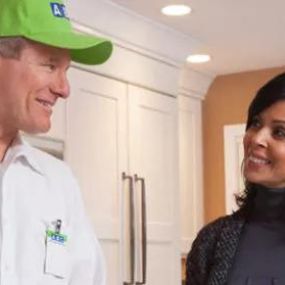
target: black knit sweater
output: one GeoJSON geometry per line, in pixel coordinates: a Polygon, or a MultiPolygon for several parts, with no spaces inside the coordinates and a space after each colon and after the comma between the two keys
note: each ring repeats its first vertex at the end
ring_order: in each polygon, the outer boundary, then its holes
{"type": "MultiPolygon", "coordinates": [[[[276,199],[276,195],[272,197],[272,195],[262,188],[263,194],[255,196],[255,204],[254,209],[248,217],[246,224],[243,215],[238,212],[232,215],[221,218],[204,227],[199,233],[193,244],[187,259],[187,285],[226,285],[233,273],[237,273],[235,269],[240,258],[239,254],[241,249],[240,246],[244,247],[249,245],[244,245],[242,241],[247,237],[247,229],[253,230],[250,227],[252,220],[255,224],[257,219],[261,219],[264,223],[264,218],[271,219],[270,225],[272,228],[272,220],[279,222],[281,216],[283,224],[284,218],[284,198],[282,203],[280,198],[276,199]],[[243,233],[243,240],[240,239],[243,233]],[[264,209],[269,211],[264,213],[264,209]]],[[[264,237],[268,230],[261,227],[261,231],[264,231],[264,237]]],[[[269,242],[265,240],[265,245],[269,242]]],[[[240,260],[242,262],[248,262],[240,260]]]]}
{"type": "Polygon", "coordinates": [[[220,218],[204,227],[199,233],[197,237],[193,243],[192,248],[188,255],[187,260],[186,285],[226,285],[230,269],[233,263],[234,258],[240,237],[245,221],[237,215],[231,215],[221,218],[220,218]]]}

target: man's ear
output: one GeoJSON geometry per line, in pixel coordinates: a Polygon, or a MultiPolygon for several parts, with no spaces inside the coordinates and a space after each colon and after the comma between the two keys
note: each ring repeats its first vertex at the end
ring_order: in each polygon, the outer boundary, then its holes
{"type": "Polygon", "coordinates": [[[0,69],[3,64],[4,57],[0,55],[0,69]]]}
{"type": "Polygon", "coordinates": [[[0,56],[0,79],[1,77],[1,73],[2,75],[4,71],[5,72],[6,65],[5,63],[7,62],[8,58],[4,57],[1,55],[0,56]]]}
{"type": "MultiPolygon", "coordinates": [[[[0,56],[0,68],[3,68],[3,63],[4,65],[5,60],[8,60],[6,58],[1,55],[0,56]]],[[[0,72],[2,72],[1,69],[0,72]]]]}

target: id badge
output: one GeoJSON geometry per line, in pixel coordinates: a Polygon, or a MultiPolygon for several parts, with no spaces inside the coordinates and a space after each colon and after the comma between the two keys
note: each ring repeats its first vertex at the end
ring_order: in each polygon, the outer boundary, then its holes
{"type": "Polygon", "coordinates": [[[58,278],[66,278],[68,273],[68,265],[67,242],[67,237],[65,234],[54,231],[48,229],[46,233],[46,252],[45,271],[47,274],[51,274],[58,278]]]}

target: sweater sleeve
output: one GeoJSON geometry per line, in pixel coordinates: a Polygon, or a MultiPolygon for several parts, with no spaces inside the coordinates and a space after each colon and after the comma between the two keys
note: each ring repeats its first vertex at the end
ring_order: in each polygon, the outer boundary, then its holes
{"type": "Polygon", "coordinates": [[[203,285],[207,284],[207,280],[211,269],[211,265],[216,243],[220,231],[225,218],[220,218],[202,228],[198,234],[192,245],[192,247],[187,257],[186,270],[186,285],[203,285]]]}

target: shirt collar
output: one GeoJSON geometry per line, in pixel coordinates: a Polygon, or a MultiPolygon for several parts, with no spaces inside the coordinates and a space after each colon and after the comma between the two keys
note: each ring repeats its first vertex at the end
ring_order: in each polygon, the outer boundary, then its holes
{"type": "Polygon", "coordinates": [[[19,159],[22,158],[26,160],[26,161],[30,166],[32,168],[37,172],[42,175],[44,175],[44,173],[43,169],[38,160],[33,149],[29,143],[24,140],[22,136],[19,133],[12,142],[6,154],[3,162],[9,164],[19,158],[19,159]]]}

